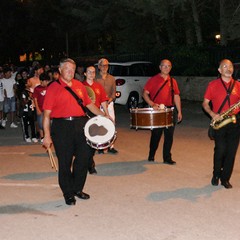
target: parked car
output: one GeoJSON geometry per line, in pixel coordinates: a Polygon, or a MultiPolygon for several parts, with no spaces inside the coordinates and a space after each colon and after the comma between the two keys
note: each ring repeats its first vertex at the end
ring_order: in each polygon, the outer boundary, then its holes
{"type": "Polygon", "coordinates": [[[129,108],[137,108],[138,104],[143,102],[142,95],[143,88],[147,80],[154,75],[159,71],[156,66],[152,63],[148,61],[136,61],[132,62],[109,62],[109,68],[108,72],[115,77],[116,81],[116,104],[125,105],[129,108]]]}
{"type": "Polygon", "coordinates": [[[233,78],[239,81],[240,81],[240,63],[234,63],[233,66],[234,64],[234,69],[233,78]]]}

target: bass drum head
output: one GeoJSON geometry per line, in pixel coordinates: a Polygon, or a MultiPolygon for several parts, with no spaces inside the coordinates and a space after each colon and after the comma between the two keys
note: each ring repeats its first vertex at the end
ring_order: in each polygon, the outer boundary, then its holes
{"type": "Polygon", "coordinates": [[[96,116],[88,120],[84,128],[84,133],[86,137],[87,141],[88,144],[92,147],[96,149],[102,149],[106,148],[111,145],[112,142],[115,138],[115,127],[112,121],[109,119],[105,117],[101,116],[96,116]]]}

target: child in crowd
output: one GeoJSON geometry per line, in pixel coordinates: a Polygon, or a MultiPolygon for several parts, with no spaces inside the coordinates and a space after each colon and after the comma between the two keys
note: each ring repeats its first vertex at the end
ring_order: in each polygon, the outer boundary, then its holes
{"type": "Polygon", "coordinates": [[[39,76],[41,84],[36,87],[35,88],[33,94],[34,103],[36,108],[37,118],[38,125],[41,141],[42,143],[44,135],[43,130],[43,125],[42,120],[43,122],[43,110],[42,108],[46,92],[48,83],[51,81],[50,77],[47,73],[43,73],[39,76]]]}
{"type": "Polygon", "coordinates": [[[1,125],[2,123],[3,115],[3,111],[4,97],[3,84],[1,80],[2,78],[3,80],[3,72],[4,71],[0,70],[0,129],[4,129],[6,128],[1,125]]]}
{"type": "Polygon", "coordinates": [[[32,95],[32,93],[28,87],[26,87],[24,91],[22,92],[21,105],[22,109],[23,107],[22,113],[23,111],[22,117],[22,121],[24,138],[26,142],[32,142],[37,143],[38,141],[38,139],[36,137],[35,118],[36,114],[33,100],[32,95]],[[28,129],[30,125],[31,133],[31,139],[30,137],[28,129]]]}

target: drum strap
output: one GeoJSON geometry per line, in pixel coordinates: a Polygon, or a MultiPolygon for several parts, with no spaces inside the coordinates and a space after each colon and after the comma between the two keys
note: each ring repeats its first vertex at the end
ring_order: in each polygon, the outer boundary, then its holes
{"type": "Polygon", "coordinates": [[[153,97],[152,101],[154,101],[159,93],[161,91],[168,81],[166,80],[161,86],[158,90],[154,97],[153,97]]]}
{"type": "MultiPolygon", "coordinates": [[[[83,101],[82,100],[70,87],[66,86],[67,87],[63,87],[70,93],[71,93],[71,95],[75,98],[77,102],[80,106],[86,115],[87,116],[90,118],[90,116],[88,115],[86,107],[83,105],[83,101]]],[[[61,85],[58,79],[57,82],[61,85]]]]}
{"type": "Polygon", "coordinates": [[[173,85],[173,81],[172,77],[170,77],[171,87],[171,92],[172,102],[172,106],[174,106],[174,92],[173,85]]]}

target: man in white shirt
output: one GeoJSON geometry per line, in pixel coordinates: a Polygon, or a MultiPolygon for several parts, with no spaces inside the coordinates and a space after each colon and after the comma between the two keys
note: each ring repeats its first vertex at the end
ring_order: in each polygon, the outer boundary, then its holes
{"type": "Polygon", "coordinates": [[[2,78],[4,97],[4,104],[3,108],[4,118],[2,121],[2,126],[5,127],[8,113],[10,113],[10,118],[11,122],[10,127],[13,128],[17,128],[18,126],[14,123],[16,112],[16,107],[15,88],[16,83],[15,78],[15,76],[12,72],[11,68],[7,67],[6,66],[3,70],[4,76],[3,80],[2,78]]]}
{"type": "MultiPolygon", "coordinates": [[[[103,58],[101,58],[98,62],[99,74],[100,75],[96,76],[96,81],[100,83],[104,88],[109,100],[108,101],[108,110],[109,114],[114,122],[115,124],[115,116],[114,103],[116,96],[116,85],[115,78],[111,75],[108,72],[109,66],[109,62],[107,59],[103,58]]],[[[112,144],[108,149],[108,153],[112,154],[116,154],[119,152],[114,148],[114,144],[112,144]]],[[[97,151],[101,154],[105,152],[102,150],[97,151]]]]}

